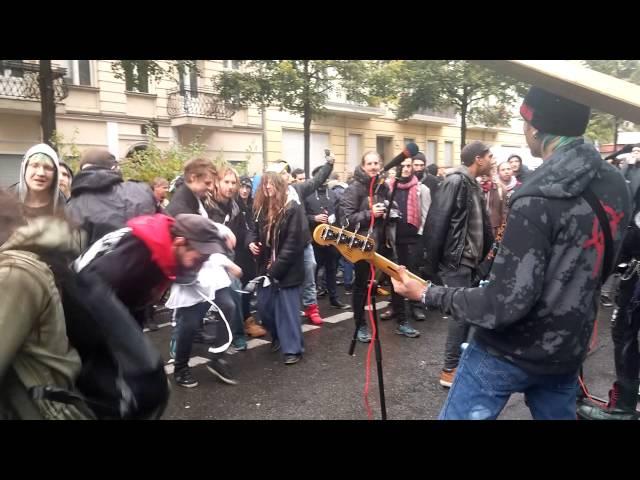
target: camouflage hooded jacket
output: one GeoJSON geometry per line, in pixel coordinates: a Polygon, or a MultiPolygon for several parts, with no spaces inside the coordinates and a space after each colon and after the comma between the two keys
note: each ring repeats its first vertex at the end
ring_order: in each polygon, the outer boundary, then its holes
{"type": "Polygon", "coordinates": [[[425,301],[426,305],[440,307],[444,313],[455,315],[478,327],[476,338],[490,353],[499,356],[533,374],[569,374],[577,372],[586,355],[597,311],[604,250],[604,237],[595,213],[581,195],[589,186],[603,205],[608,216],[616,253],[630,218],[630,197],[628,189],[620,172],[602,160],[595,148],[580,139],[560,148],[534,172],[512,197],[505,235],[494,262],[488,285],[484,288],[449,288],[434,286],[427,290],[425,301]]]}

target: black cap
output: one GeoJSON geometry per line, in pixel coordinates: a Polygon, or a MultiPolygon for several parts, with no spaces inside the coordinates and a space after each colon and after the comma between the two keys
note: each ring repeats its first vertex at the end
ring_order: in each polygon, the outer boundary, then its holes
{"type": "Polygon", "coordinates": [[[580,136],[584,134],[590,117],[590,107],[578,103],[556,95],[537,87],[531,87],[520,109],[520,113],[525,120],[543,133],[564,136],[580,136]]]}
{"type": "Polygon", "coordinates": [[[421,160],[426,163],[427,160],[424,154],[425,153],[419,152],[413,156],[413,160],[421,160]]]}
{"type": "Polygon", "coordinates": [[[192,246],[199,252],[205,255],[210,255],[216,253],[224,253],[225,249],[222,237],[218,229],[212,221],[200,215],[192,214],[180,214],[176,216],[173,228],[173,235],[185,237],[192,246]]]}
{"type": "Polygon", "coordinates": [[[251,187],[253,186],[253,182],[251,178],[249,176],[245,175],[244,175],[240,177],[240,186],[246,186],[251,187]]]}

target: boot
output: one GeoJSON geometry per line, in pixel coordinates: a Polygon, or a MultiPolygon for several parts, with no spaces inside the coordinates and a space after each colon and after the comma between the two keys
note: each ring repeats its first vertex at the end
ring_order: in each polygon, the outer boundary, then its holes
{"type": "Polygon", "coordinates": [[[267,333],[265,328],[258,324],[253,316],[249,316],[244,322],[246,335],[250,336],[255,338],[264,336],[267,333]]]}
{"type": "Polygon", "coordinates": [[[584,404],[578,407],[578,417],[588,420],[639,420],[640,416],[636,410],[639,381],[629,382],[624,382],[616,381],[609,393],[609,401],[606,407],[601,407],[590,404],[584,404]]]}
{"type": "Polygon", "coordinates": [[[304,312],[306,317],[310,320],[311,323],[315,325],[320,325],[324,323],[319,313],[319,309],[317,304],[313,304],[306,307],[304,312]]]}

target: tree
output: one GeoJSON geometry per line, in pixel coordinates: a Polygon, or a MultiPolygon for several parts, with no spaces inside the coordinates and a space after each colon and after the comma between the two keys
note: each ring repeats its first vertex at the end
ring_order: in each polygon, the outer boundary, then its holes
{"type": "Polygon", "coordinates": [[[125,87],[127,91],[134,91],[148,93],[148,83],[150,78],[158,82],[164,79],[168,79],[178,82],[182,75],[189,71],[194,71],[199,74],[195,60],[167,60],[163,61],[155,60],[115,60],[111,65],[115,77],[125,81],[125,87]]]}
{"type": "Polygon", "coordinates": [[[339,88],[345,92],[347,100],[366,101],[368,97],[366,85],[366,74],[367,62],[336,60],[260,60],[245,62],[246,66],[244,71],[234,71],[224,72],[213,81],[214,89],[221,99],[236,108],[244,108],[253,104],[258,106],[263,115],[268,107],[277,106],[282,110],[287,110],[302,116],[304,128],[304,168],[308,177],[310,170],[310,126],[313,119],[326,110],[325,105],[332,90],[339,88]]]}
{"type": "Polygon", "coordinates": [[[512,106],[524,93],[525,85],[510,78],[496,73],[484,67],[461,60],[414,60],[406,61],[377,62],[369,80],[371,95],[380,97],[394,105],[398,119],[405,119],[425,108],[439,110],[453,107],[461,119],[461,147],[465,146],[467,126],[469,122],[488,126],[507,125],[511,117],[510,110],[512,106]]]}
{"type": "Polygon", "coordinates": [[[170,181],[182,173],[186,162],[191,159],[200,156],[204,153],[206,145],[199,143],[198,138],[185,147],[179,144],[172,144],[167,150],[162,150],[157,144],[155,134],[152,129],[148,129],[148,136],[147,145],[145,149],[136,151],[130,156],[120,162],[120,166],[125,179],[131,179],[149,182],[158,177],[163,177],[170,181]]]}
{"type": "MultiPolygon", "coordinates": [[[[595,141],[602,143],[612,143],[616,145],[618,141],[618,133],[625,123],[622,119],[613,115],[602,112],[596,110],[592,110],[590,121],[585,135],[595,141]]],[[[592,69],[632,83],[640,84],[640,61],[636,60],[588,60],[583,62],[588,67],[592,69]]]]}
{"type": "Polygon", "coordinates": [[[39,65],[39,75],[38,80],[40,92],[41,108],[41,125],[43,142],[54,147],[53,136],[56,129],[56,110],[54,88],[54,77],[52,69],[51,60],[40,60],[39,65]]]}

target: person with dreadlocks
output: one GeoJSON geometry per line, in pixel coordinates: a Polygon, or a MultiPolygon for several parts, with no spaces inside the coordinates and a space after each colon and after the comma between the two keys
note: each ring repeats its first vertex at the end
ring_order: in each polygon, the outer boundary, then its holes
{"type": "Polygon", "coordinates": [[[304,250],[311,240],[306,217],[302,207],[288,192],[288,185],[280,174],[267,171],[262,177],[260,185],[257,190],[253,208],[254,226],[247,236],[249,249],[257,259],[258,274],[267,276],[258,294],[258,310],[264,325],[273,338],[272,352],[283,351],[285,364],[289,365],[297,363],[301,358],[304,350],[301,326],[299,318],[301,285],[304,281],[304,250]]]}
{"type": "Polygon", "coordinates": [[[599,217],[607,217],[614,252],[618,250],[631,213],[631,199],[622,174],[602,159],[598,151],[582,138],[590,117],[590,108],[533,86],[526,96],[520,110],[524,122],[524,134],[532,155],[543,159],[543,163],[512,196],[506,231],[490,274],[489,283],[483,288],[425,287],[409,278],[405,270],[401,269],[402,282],[393,280],[395,291],[409,298],[421,300],[426,306],[440,308],[446,315],[456,315],[478,329],[463,353],[447,399],[440,414],[440,419],[496,419],[513,393],[522,391],[534,419],[576,419],[576,401],[579,370],[586,356],[597,313],[601,282],[605,265],[603,252],[606,244],[599,217]]]}

